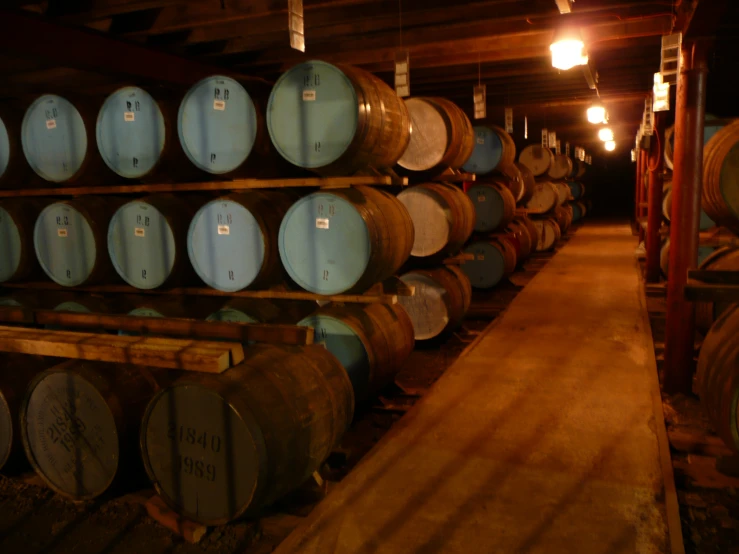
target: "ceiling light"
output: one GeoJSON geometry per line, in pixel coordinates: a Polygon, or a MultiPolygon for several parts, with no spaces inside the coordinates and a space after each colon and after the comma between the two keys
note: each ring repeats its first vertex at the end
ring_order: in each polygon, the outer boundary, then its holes
{"type": "Polygon", "coordinates": [[[601,128],[598,133],[598,138],[602,141],[606,142],[611,141],[613,141],[614,137],[613,132],[610,128],[607,127],[601,128]]]}
{"type": "Polygon", "coordinates": [[[616,147],[616,143],[612,140],[605,142],[605,149],[608,151],[614,151],[616,147]]]}
{"type": "Polygon", "coordinates": [[[552,64],[555,69],[567,70],[579,65],[585,65],[588,61],[588,56],[583,54],[584,44],[580,35],[579,31],[571,28],[560,28],[555,34],[553,41],[549,48],[552,53],[552,64]]]}
{"type": "Polygon", "coordinates": [[[587,113],[587,118],[590,123],[597,124],[606,123],[606,110],[604,106],[599,102],[595,102],[588,108],[587,113]]]}

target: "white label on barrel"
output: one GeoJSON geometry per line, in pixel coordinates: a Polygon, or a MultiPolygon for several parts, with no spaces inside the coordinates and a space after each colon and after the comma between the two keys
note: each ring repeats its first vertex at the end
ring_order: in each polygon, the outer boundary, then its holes
{"type": "Polygon", "coordinates": [[[63,228],[59,228],[57,231],[59,237],[61,237],[66,238],[68,235],[68,233],[67,229],[63,228]]]}
{"type": "Polygon", "coordinates": [[[304,90],[302,94],[302,97],[303,101],[315,101],[316,99],[316,91],[314,90],[304,90]]]}
{"type": "Polygon", "coordinates": [[[481,203],[485,202],[486,197],[482,194],[478,194],[477,199],[479,203],[481,203]]]}
{"type": "Polygon", "coordinates": [[[484,261],[484,254],[477,254],[476,257],[477,260],[480,261],[484,261]]]}
{"type": "Polygon", "coordinates": [[[483,145],[484,143],[484,138],[478,136],[476,140],[477,142],[477,144],[483,145]]]}
{"type": "Polygon", "coordinates": [[[226,102],[222,100],[214,100],[213,109],[216,110],[220,111],[224,111],[226,107],[226,102]]]}
{"type": "Polygon", "coordinates": [[[317,218],[316,221],[316,228],[323,229],[329,229],[329,219],[325,218],[317,218]]]}
{"type": "Polygon", "coordinates": [[[145,229],[143,228],[135,228],[135,229],[134,233],[136,237],[145,237],[145,229]]]}
{"type": "Polygon", "coordinates": [[[218,235],[230,235],[230,227],[227,225],[218,225],[217,227],[217,231],[218,235]]]}
{"type": "Polygon", "coordinates": [[[124,121],[127,122],[134,122],[135,120],[135,114],[136,113],[127,111],[128,112],[124,112],[124,121]]]}
{"type": "Polygon", "coordinates": [[[56,121],[55,119],[51,119],[46,121],[46,125],[47,129],[52,130],[50,129],[55,129],[57,125],[56,126],[56,121]]]}

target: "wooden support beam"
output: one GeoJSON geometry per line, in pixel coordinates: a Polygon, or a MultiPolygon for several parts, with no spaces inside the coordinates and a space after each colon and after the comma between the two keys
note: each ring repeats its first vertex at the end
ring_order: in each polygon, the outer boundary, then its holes
{"type": "Polygon", "coordinates": [[[664,114],[658,112],[654,114],[654,131],[649,158],[649,162],[648,219],[647,239],[646,243],[647,257],[645,277],[647,283],[658,283],[661,275],[660,265],[661,243],[660,229],[662,220],[663,188],[663,162],[664,158],[662,145],[665,141],[660,137],[664,136],[664,114]]]}
{"type": "Polygon", "coordinates": [[[77,6],[75,2],[66,1],[64,7],[69,6],[68,11],[64,14],[46,14],[49,15],[58,15],[60,21],[67,23],[82,24],[108,18],[119,15],[174,6],[181,3],[179,0],[86,0],[83,4],[83,9],[74,10],[77,6]]]}
{"type": "Polygon", "coordinates": [[[6,10],[0,10],[0,51],[47,59],[63,66],[90,70],[106,74],[122,75],[181,85],[189,85],[207,76],[224,72],[223,68],[205,64],[118,40],[84,29],[63,26],[39,17],[6,10]]]}

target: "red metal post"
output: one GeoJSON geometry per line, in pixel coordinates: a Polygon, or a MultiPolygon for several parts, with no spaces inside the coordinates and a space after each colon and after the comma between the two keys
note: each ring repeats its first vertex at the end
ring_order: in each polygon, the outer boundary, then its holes
{"type": "Polygon", "coordinates": [[[648,152],[641,148],[639,158],[640,161],[639,166],[638,186],[637,205],[637,222],[639,226],[639,243],[643,242],[645,239],[645,233],[643,225],[642,227],[642,222],[644,214],[643,204],[645,201],[645,193],[646,185],[644,177],[648,162],[648,152]]]}
{"type": "Polygon", "coordinates": [[[703,132],[705,113],[707,72],[706,52],[700,41],[683,46],[681,54],[681,69],[678,82],[675,129],[675,138],[670,237],[669,277],[667,291],[667,315],[665,335],[665,390],[671,393],[680,392],[688,394],[692,391],[692,380],[694,364],[695,316],[694,304],[685,300],[684,293],[688,270],[696,267],[700,219],[703,159],[703,132]]]}
{"type": "Polygon", "coordinates": [[[652,137],[649,160],[648,219],[646,250],[647,255],[646,262],[646,283],[659,283],[660,275],[660,252],[661,244],[659,231],[661,226],[662,216],[663,188],[663,163],[662,146],[663,142],[662,123],[663,118],[661,113],[654,113],[654,132],[652,137]]]}

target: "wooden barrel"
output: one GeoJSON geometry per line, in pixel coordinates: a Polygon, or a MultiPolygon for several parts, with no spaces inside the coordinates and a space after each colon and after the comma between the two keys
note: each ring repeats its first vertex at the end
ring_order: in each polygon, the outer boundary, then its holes
{"type": "Polygon", "coordinates": [[[474,133],[468,118],[454,103],[442,98],[432,98],[414,97],[406,100],[405,104],[410,114],[412,129],[408,146],[398,161],[400,168],[412,172],[442,173],[446,168],[460,168],[474,149],[474,133]]]}
{"type": "Polygon", "coordinates": [[[726,309],[717,319],[706,336],[699,354],[697,368],[697,389],[704,410],[718,434],[734,452],[739,452],[739,418],[737,418],[739,397],[739,343],[736,339],[739,329],[739,305],[735,304],[726,309]]]}
{"type": "Polygon", "coordinates": [[[34,469],[55,492],[76,500],[88,500],[103,494],[115,481],[134,480],[142,467],[136,446],[140,421],[147,403],[158,388],[157,381],[149,370],[136,366],[126,366],[78,360],[70,360],[37,375],[30,384],[20,410],[21,435],[25,452],[34,469]]]}
{"type": "Polygon", "coordinates": [[[521,175],[524,186],[524,195],[519,199],[518,203],[524,205],[533,197],[535,189],[536,183],[535,177],[529,168],[519,162],[514,163],[521,175]]]}
{"type": "MultiPolygon", "coordinates": [[[[704,124],[704,145],[706,145],[730,120],[716,118],[715,116],[706,113],[704,124]]],[[[665,134],[664,157],[665,166],[672,171],[674,168],[674,162],[673,158],[674,150],[674,125],[666,129],[665,134]]],[[[704,159],[705,157],[705,149],[704,151],[704,159]]]]}
{"type": "Polygon", "coordinates": [[[177,281],[181,282],[191,269],[186,256],[187,230],[194,210],[182,198],[164,194],[149,196],[141,199],[128,202],[119,208],[113,216],[108,227],[107,240],[108,251],[115,270],[124,281],[135,288],[149,290],[177,281]]]}
{"type": "Polygon", "coordinates": [[[330,305],[301,320],[298,325],[310,327],[315,330],[315,342],[322,345],[337,358],[346,371],[352,384],[355,398],[358,403],[373,395],[392,381],[414,348],[414,328],[408,313],[398,304],[393,305],[377,303],[363,305],[357,304],[341,306],[330,305]]]}
{"type": "Polygon", "coordinates": [[[578,160],[577,163],[578,168],[574,176],[576,178],[582,178],[586,172],[586,166],[585,162],[578,160]]]}
{"type": "Polygon", "coordinates": [[[296,196],[282,191],[253,191],[235,193],[210,201],[199,209],[191,221],[187,236],[187,249],[192,267],[205,284],[215,289],[230,292],[238,291],[248,287],[260,287],[280,280],[283,274],[279,259],[277,236],[280,224],[296,196]]]}
{"type": "Polygon", "coordinates": [[[568,201],[570,197],[571,192],[566,182],[562,181],[553,181],[552,183],[555,187],[557,191],[557,207],[564,206],[568,201]]]}
{"type": "Polygon", "coordinates": [[[529,232],[532,242],[532,253],[535,249],[534,247],[539,239],[538,230],[532,219],[525,215],[520,215],[516,217],[516,220],[521,222],[526,228],[529,232]]]}
{"type": "Polygon", "coordinates": [[[739,146],[739,119],[717,131],[713,137],[706,143],[704,151],[702,200],[702,206],[708,216],[721,226],[727,227],[735,232],[739,232],[739,146]]]}
{"type": "Polygon", "coordinates": [[[516,255],[517,265],[520,265],[530,257],[533,247],[533,239],[530,230],[524,221],[520,218],[516,218],[505,228],[505,234],[515,238],[516,255]]]}
{"type": "Polygon", "coordinates": [[[482,182],[477,182],[469,188],[467,194],[474,206],[475,214],[475,225],[474,230],[480,232],[491,232],[504,227],[513,220],[515,213],[515,199],[507,187],[493,179],[482,182]]]}
{"type": "MultiPolygon", "coordinates": [[[[670,186],[663,191],[664,196],[663,197],[662,211],[663,215],[668,222],[671,221],[672,193],[672,187],[670,186]]],[[[700,215],[699,226],[700,230],[706,230],[711,229],[716,226],[716,222],[708,215],[703,208],[700,215]]]]}
{"type": "Polygon", "coordinates": [[[578,202],[573,202],[569,204],[569,205],[572,210],[573,218],[572,216],[573,223],[576,223],[582,219],[583,215],[582,204],[578,202]]]}
{"type": "Polygon", "coordinates": [[[413,223],[414,231],[414,242],[410,254],[415,257],[427,257],[439,254],[446,255],[456,255],[473,232],[475,224],[475,208],[467,195],[458,187],[442,183],[425,183],[405,189],[396,197],[404,205],[413,223]]]}
{"type": "Polygon", "coordinates": [[[43,95],[35,100],[26,110],[21,127],[21,143],[26,160],[35,173],[46,181],[61,184],[70,184],[80,180],[85,172],[87,177],[95,176],[99,170],[105,167],[94,145],[94,126],[95,120],[89,109],[81,103],[75,106],[68,99],[54,95],[43,95]]]}
{"type": "Polygon", "coordinates": [[[362,291],[394,274],[407,261],[414,243],[413,223],[407,210],[397,198],[384,191],[369,187],[354,187],[350,189],[317,192],[300,199],[292,206],[283,219],[279,233],[279,251],[284,267],[291,278],[303,289],[319,294],[327,295],[362,291]]]}
{"type": "Polygon", "coordinates": [[[107,252],[106,237],[111,217],[120,201],[111,199],[88,196],[84,196],[73,199],[55,202],[45,207],[37,218],[34,228],[34,245],[37,258],[44,272],[56,283],[63,286],[75,286],[88,284],[110,278],[115,274],[107,252]]]}
{"type": "Polygon", "coordinates": [[[474,126],[475,138],[474,150],[463,166],[464,171],[481,175],[489,174],[502,164],[512,164],[515,160],[515,145],[509,134],[497,126],[474,126]]]}
{"type": "Polygon", "coordinates": [[[583,201],[579,201],[572,204],[577,204],[580,210],[581,215],[581,219],[585,217],[587,214],[589,210],[586,204],[587,203],[581,202],[583,201]]]}
{"type": "Polygon", "coordinates": [[[548,181],[538,181],[535,185],[532,197],[525,205],[527,210],[531,213],[539,214],[546,213],[554,209],[558,204],[560,197],[558,189],[554,184],[548,181]]]}
{"type": "Polygon", "coordinates": [[[223,524],[244,514],[251,515],[301,485],[319,468],[349,426],[354,412],[354,399],[351,384],[341,364],[327,349],[317,345],[301,347],[252,346],[245,362],[219,375],[189,373],[158,394],[149,404],[141,428],[141,450],[146,470],[158,493],[168,505],[189,519],[210,525],[223,524]]]}
{"type": "Polygon", "coordinates": [[[535,177],[539,177],[547,174],[554,161],[554,155],[551,150],[540,145],[536,144],[530,144],[523,149],[519,155],[518,162],[526,167],[532,172],[535,177]]]}
{"type": "MultiPolygon", "coordinates": [[[[660,265],[663,276],[667,279],[668,278],[670,239],[667,238],[661,248],[660,253],[660,265]]],[[[697,255],[697,262],[699,266],[716,251],[716,247],[699,245],[697,255]]],[[[739,269],[739,265],[737,265],[735,269],[739,269]]]]}
{"type": "Polygon", "coordinates": [[[222,75],[215,75],[203,79],[191,87],[181,101],[177,117],[177,128],[180,144],[186,156],[195,167],[204,172],[225,177],[249,175],[263,175],[273,168],[272,161],[274,157],[265,124],[260,92],[253,85],[248,92],[243,83],[222,75]]]}
{"type": "Polygon", "coordinates": [[[59,362],[59,359],[30,355],[3,353],[0,357],[0,470],[4,473],[11,473],[19,471],[28,467],[28,462],[23,452],[19,420],[20,409],[23,397],[30,382],[38,373],[59,362]]]}
{"type": "Polygon", "coordinates": [[[566,179],[571,173],[573,168],[572,161],[569,157],[564,154],[554,154],[554,156],[547,173],[549,178],[556,180],[566,179]]]}
{"type": "Polygon", "coordinates": [[[557,222],[559,226],[561,235],[565,235],[569,229],[572,223],[573,214],[567,207],[563,206],[558,206],[553,213],[554,218],[557,222]]]}
{"type": "Polygon", "coordinates": [[[361,69],[344,65],[333,65],[320,61],[310,61],[296,65],[282,75],[272,89],[267,110],[267,124],[273,144],[282,157],[294,165],[326,175],[350,175],[369,166],[379,169],[393,167],[408,148],[411,127],[410,116],[404,102],[390,87],[373,75],[361,69]]]}
{"type": "Polygon", "coordinates": [[[577,181],[567,181],[567,186],[569,187],[571,196],[574,200],[578,200],[583,197],[585,191],[585,187],[581,182],[577,181]]]}
{"type": "Polygon", "coordinates": [[[22,281],[40,273],[38,263],[33,247],[33,235],[32,231],[39,214],[46,203],[42,200],[30,198],[9,198],[0,200],[0,254],[0,283],[14,281],[22,281]]]}
{"type": "Polygon", "coordinates": [[[31,174],[31,170],[22,154],[21,135],[21,127],[22,117],[16,105],[4,102],[0,107],[0,188],[22,188],[31,174]]]}
{"type": "Polygon", "coordinates": [[[401,280],[415,288],[415,295],[399,297],[399,303],[409,315],[416,340],[421,341],[433,339],[455,330],[462,322],[471,302],[471,286],[468,278],[457,266],[444,266],[433,269],[421,269],[412,271],[401,276],[401,280]]]}
{"type": "Polygon", "coordinates": [[[509,164],[505,163],[500,165],[490,178],[490,179],[500,183],[506,186],[513,196],[516,203],[519,203],[526,194],[526,184],[522,175],[516,164],[509,164]]]}
{"type": "Polygon", "coordinates": [[[483,240],[474,242],[468,245],[464,252],[474,256],[474,260],[468,260],[462,265],[462,269],[469,279],[472,286],[476,288],[486,289],[494,287],[504,278],[513,273],[517,264],[516,251],[511,241],[502,236],[494,236],[483,240]]]}
{"type": "MultiPolygon", "coordinates": [[[[739,249],[734,247],[724,247],[712,250],[708,256],[703,256],[699,264],[700,269],[708,270],[731,271],[739,271],[739,249]]],[[[723,301],[715,302],[695,302],[696,316],[696,326],[701,332],[706,333],[710,328],[713,323],[732,303],[723,301]]]]}
{"type": "Polygon", "coordinates": [[[548,218],[543,219],[538,219],[533,221],[537,229],[538,240],[536,243],[534,250],[537,252],[544,252],[553,250],[556,244],[561,239],[561,231],[556,219],[548,218]]]}

